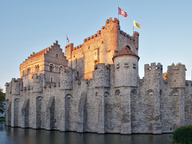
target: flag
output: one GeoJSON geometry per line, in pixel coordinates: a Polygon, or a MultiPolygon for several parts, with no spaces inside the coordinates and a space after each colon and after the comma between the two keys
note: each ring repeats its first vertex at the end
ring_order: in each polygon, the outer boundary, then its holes
{"type": "Polygon", "coordinates": [[[118,14],[120,14],[124,16],[125,17],[127,17],[127,13],[125,11],[118,7],[118,14]]]}
{"type": "Polygon", "coordinates": [[[66,35],[67,43],[69,43],[68,35],[67,37],[66,35]]]}
{"type": "Polygon", "coordinates": [[[140,30],[140,26],[142,26],[136,22],[135,21],[134,19],[133,21],[133,25],[134,27],[138,27],[140,30]]]}

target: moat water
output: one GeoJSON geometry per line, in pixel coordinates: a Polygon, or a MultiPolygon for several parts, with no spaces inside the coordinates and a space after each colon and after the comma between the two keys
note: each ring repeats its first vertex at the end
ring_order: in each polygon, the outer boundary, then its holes
{"type": "Polygon", "coordinates": [[[142,134],[138,135],[138,134],[129,135],[111,134],[107,134],[103,135],[103,134],[90,133],[86,133],[66,132],[53,131],[39,130],[28,129],[16,128],[6,127],[4,123],[5,122],[0,122],[0,144],[171,144],[171,134],[155,135],[150,135],[142,134]]]}

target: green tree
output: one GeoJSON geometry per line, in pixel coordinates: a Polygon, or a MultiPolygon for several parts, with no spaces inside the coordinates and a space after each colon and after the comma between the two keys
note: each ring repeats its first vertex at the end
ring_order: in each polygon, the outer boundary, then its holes
{"type": "Polygon", "coordinates": [[[5,109],[4,110],[5,104],[5,94],[4,94],[2,89],[0,89],[0,113],[4,113],[5,109]]]}

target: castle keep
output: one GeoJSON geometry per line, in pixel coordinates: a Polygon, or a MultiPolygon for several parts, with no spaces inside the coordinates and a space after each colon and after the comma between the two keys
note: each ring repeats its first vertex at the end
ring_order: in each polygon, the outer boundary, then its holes
{"type": "Polygon", "coordinates": [[[72,43],[65,46],[65,55],[56,40],[51,46],[36,53],[32,53],[20,66],[20,78],[17,79],[13,78],[10,83],[6,83],[6,126],[52,130],[86,132],[109,133],[131,134],[132,133],[148,133],[159,134],[171,132],[177,127],[186,124],[192,123],[192,81],[185,81],[185,66],[181,64],[168,66],[167,79],[162,79],[162,65],[159,63],[146,64],[144,68],[145,72],[143,79],[140,79],[138,75],[138,64],[139,58],[138,54],[139,46],[139,33],[134,31],[132,37],[120,29],[119,21],[115,18],[108,18],[104,26],[95,34],[85,39],[83,44],[74,47],[72,43]]]}

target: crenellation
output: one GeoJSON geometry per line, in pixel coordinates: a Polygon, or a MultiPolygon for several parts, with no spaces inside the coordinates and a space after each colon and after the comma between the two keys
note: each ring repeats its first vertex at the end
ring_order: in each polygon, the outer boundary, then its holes
{"type": "Polygon", "coordinates": [[[158,62],[156,66],[156,63],[151,63],[151,65],[147,64],[145,64],[145,73],[159,71],[161,74],[162,72],[162,65],[159,63],[158,62]]]}
{"type": "Polygon", "coordinates": [[[32,53],[20,66],[20,79],[12,79],[10,83],[6,83],[6,125],[16,127],[40,129],[66,131],[130,134],[135,133],[148,133],[159,134],[171,132],[180,125],[192,123],[191,105],[192,101],[192,81],[185,81],[185,66],[182,64],[168,66],[167,79],[162,79],[162,65],[158,63],[145,64],[144,69],[145,73],[142,79],[139,78],[138,71],[138,66],[139,58],[138,54],[139,44],[139,33],[134,31],[132,37],[120,29],[118,18],[109,18],[104,26],[97,33],[85,38],[83,44],[74,47],[73,43],[66,45],[64,55],[57,40],[50,46],[36,53],[32,53]]]}
{"type": "Polygon", "coordinates": [[[185,65],[178,63],[180,64],[174,65],[174,64],[170,66],[168,66],[167,77],[168,80],[170,84],[170,87],[174,88],[175,87],[185,87],[185,72],[186,70],[185,65]]]}
{"type": "Polygon", "coordinates": [[[100,32],[102,32],[105,28],[105,26],[103,26],[99,29],[101,29],[100,32]]]}

